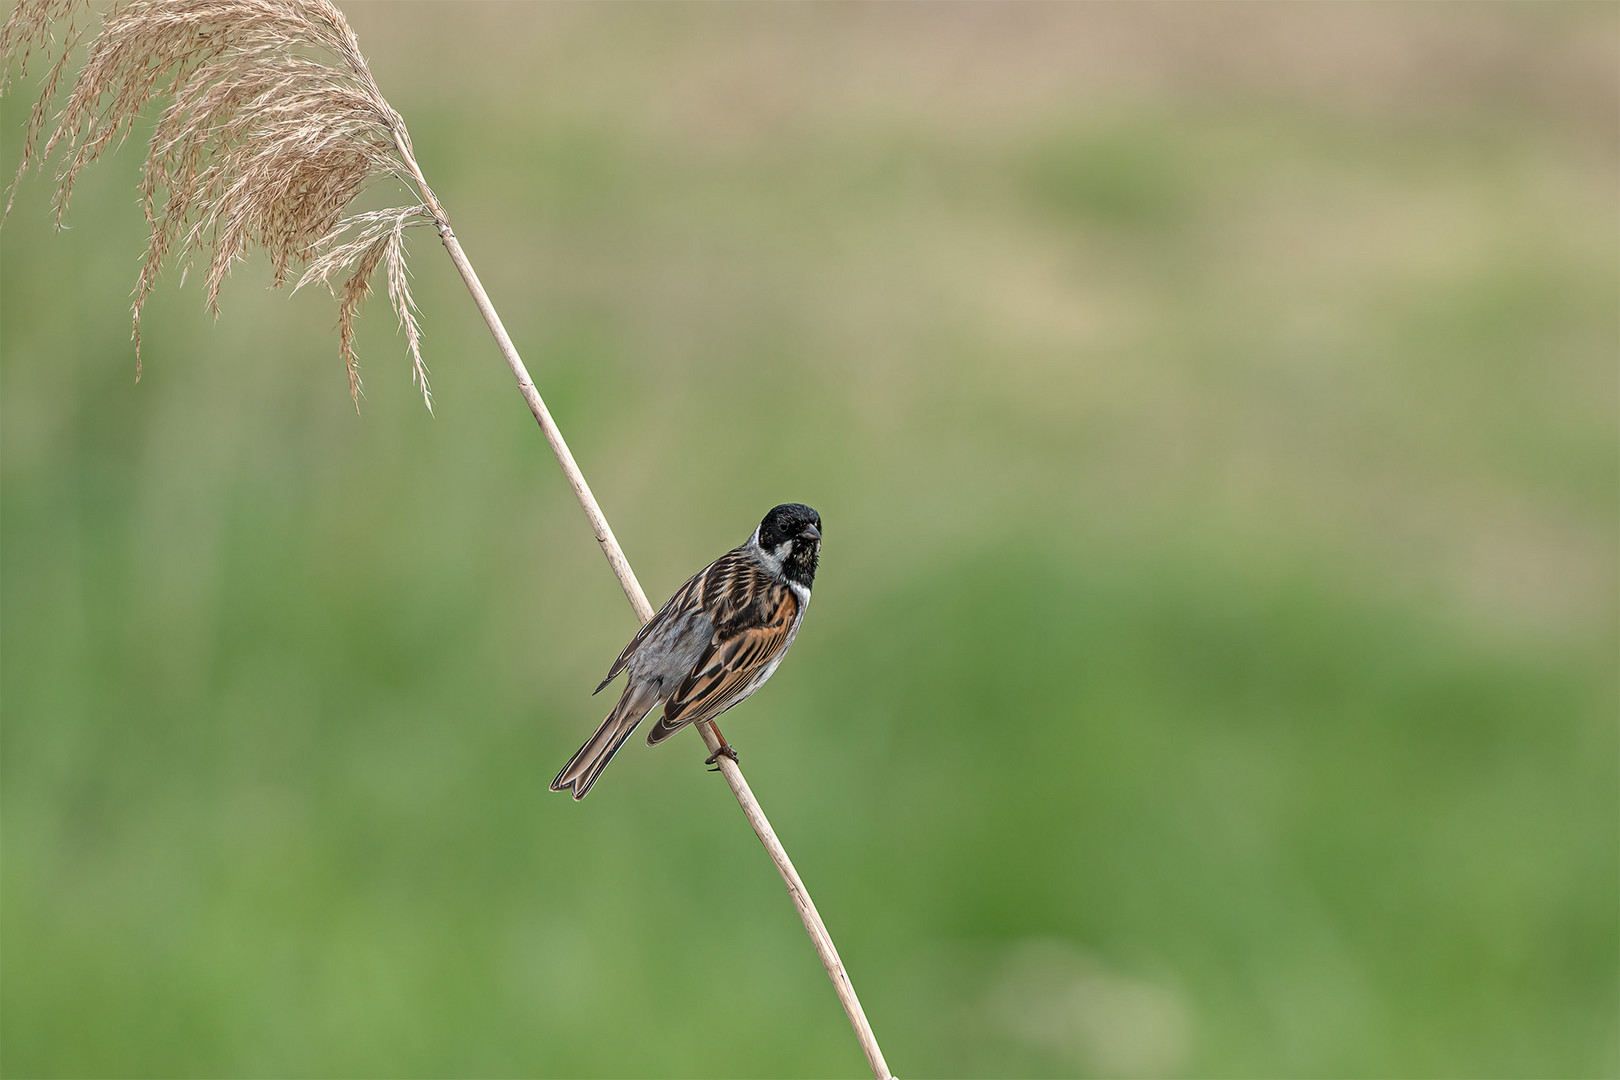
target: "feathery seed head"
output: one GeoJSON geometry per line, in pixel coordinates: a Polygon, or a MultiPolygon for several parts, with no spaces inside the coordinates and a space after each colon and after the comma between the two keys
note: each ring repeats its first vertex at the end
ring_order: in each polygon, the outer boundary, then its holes
{"type": "Polygon", "coordinates": [[[233,266],[255,245],[267,253],[275,284],[326,283],[339,301],[339,344],[357,406],[360,387],[352,324],[375,271],[384,269],[390,302],[405,333],[415,381],[432,409],[418,323],[405,267],[404,232],[413,225],[446,221],[414,160],[403,121],[383,97],[342,14],[330,0],[122,0],[111,8],[90,44],[52,135],[36,155],[44,120],[90,11],[88,0],[19,0],[0,33],[0,93],[14,60],[23,74],[32,49],[57,54],[31,115],[23,157],[10,194],[29,165],[60,151],[55,206],[60,222],[79,172],[129,132],[142,109],[156,97],[170,98],[153,131],[141,183],[142,204],[151,232],[134,292],[133,327],[139,375],[140,319],[144,304],[170,257],[188,268],[199,255],[206,261],[205,300],[216,313],[219,289],[233,266]],[[386,176],[416,190],[413,205],[345,215],[352,201],[371,181],[386,176]],[[51,32],[66,24],[59,41],[51,32]]]}

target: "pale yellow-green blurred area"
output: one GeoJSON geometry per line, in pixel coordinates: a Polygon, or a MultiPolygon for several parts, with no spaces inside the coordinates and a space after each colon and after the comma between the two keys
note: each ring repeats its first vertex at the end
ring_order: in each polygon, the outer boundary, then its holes
{"type": "MultiPolygon", "coordinates": [[[[816,506],[828,538],[812,613],[781,673],[723,725],[838,942],[892,1066],[901,1076],[1614,1076],[1619,1070],[1620,743],[1616,722],[1619,13],[1613,5],[525,5],[353,3],[348,14],[466,246],[655,603],[786,499],[816,506]]],[[[362,320],[363,408],[353,411],[325,295],[269,292],[262,259],[237,271],[216,322],[171,272],[147,309],[143,379],[136,384],[126,311],[144,239],[135,192],[146,129],[84,176],[60,235],[52,235],[48,180],[30,174],[0,238],[3,423],[3,1073],[15,1076],[859,1076],[865,1066],[781,885],[693,735],[652,751],[634,739],[581,805],[545,787],[608,706],[588,694],[635,625],[622,594],[435,236],[419,230],[411,247],[437,415],[416,399],[391,313],[375,299],[362,320]]],[[[34,80],[2,103],[8,172],[34,80]]]]}

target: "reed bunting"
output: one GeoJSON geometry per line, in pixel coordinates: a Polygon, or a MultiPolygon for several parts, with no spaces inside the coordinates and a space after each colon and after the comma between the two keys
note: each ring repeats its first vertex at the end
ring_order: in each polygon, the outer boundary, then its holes
{"type": "MultiPolygon", "coordinates": [[[[663,702],[663,714],[648,734],[647,743],[654,746],[691,722],[710,721],[752,695],[771,677],[796,637],[809,602],[821,544],[820,518],[811,507],[791,502],[773,507],[745,543],[725,554],[688,580],[623,650],[595,692],[599,692],[623,671],[629,677],[616,707],[550,784],[551,791],[572,791],[575,801],[583,798],[620,747],[651,709],[663,702]]],[[[735,752],[721,735],[721,749],[704,762],[711,765],[722,753],[736,761],[735,752]]]]}

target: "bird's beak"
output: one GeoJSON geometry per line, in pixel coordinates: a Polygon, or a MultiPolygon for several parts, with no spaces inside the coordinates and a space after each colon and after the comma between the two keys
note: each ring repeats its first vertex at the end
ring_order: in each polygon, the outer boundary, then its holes
{"type": "Polygon", "coordinates": [[[807,537],[819,543],[822,539],[822,535],[819,529],[814,525],[806,525],[799,536],[803,537],[807,537]]]}

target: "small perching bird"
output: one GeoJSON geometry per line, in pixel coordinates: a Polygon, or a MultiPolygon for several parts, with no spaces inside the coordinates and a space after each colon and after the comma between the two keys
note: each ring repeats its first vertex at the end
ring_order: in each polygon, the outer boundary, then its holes
{"type": "MultiPolygon", "coordinates": [[[[648,734],[648,745],[655,745],[690,723],[710,721],[752,695],[771,677],[796,637],[809,602],[821,544],[820,517],[809,506],[793,503],[774,506],[745,543],[731,550],[688,580],[622,651],[596,692],[627,670],[627,683],[616,706],[550,785],[553,791],[572,791],[575,801],[583,798],[625,740],[653,708],[664,702],[664,713],[648,734]]],[[[705,762],[710,765],[722,754],[737,758],[722,736],[720,749],[705,762]]]]}

